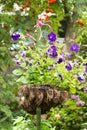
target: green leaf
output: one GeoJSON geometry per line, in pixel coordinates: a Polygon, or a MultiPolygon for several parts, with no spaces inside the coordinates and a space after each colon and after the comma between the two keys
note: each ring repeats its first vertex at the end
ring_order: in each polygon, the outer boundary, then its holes
{"type": "Polygon", "coordinates": [[[15,69],[13,72],[14,75],[18,75],[18,76],[23,74],[25,72],[21,69],[15,69]]]}
{"type": "Polygon", "coordinates": [[[74,87],[70,87],[70,92],[74,94],[76,93],[76,88],[74,87]]]}
{"type": "Polygon", "coordinates": [[[28,81],[25,76],[22,76],[16,81],[19,82],[26,84],[28,83],[28,81]]]}
{"type": "Polygon", "coordinates": [[[19,117],[16,118],[18,119],[15,119],[14,125],[16,125],[18,123],[23,121],[25,119],[21,116],[19,117]]]}
{"type": "Polygon", "coordinates": [[[21,62],[21,67],[25,68],[26,67],[26,63],[24,61],[22,64],[21,62]]]}
{"type": "MultiPolygon", "coordinates": [[[[9,107],[7,106],[0,105],[0,112],[1,110],[4,114],[5,112],[6,117],[10,117],[12,114],[12,112],[11,112],[9,107]]],[[[2,120],[4,119],[0,120],[1,123],[2,120]]],[[[3,118],[4,118],[4,117],[3,116],[3,118]]],[[[6,119],[6,118],[5,117],[5,119],[6,119]]]]}

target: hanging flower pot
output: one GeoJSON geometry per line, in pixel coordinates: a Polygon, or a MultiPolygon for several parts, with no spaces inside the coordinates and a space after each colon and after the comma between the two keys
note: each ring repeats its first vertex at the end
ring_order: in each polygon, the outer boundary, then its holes
{"type": "Polygon", "coordinates": [[[43,114],[47,112],[45,111],[49,111],[51,107],[55,107],[60,104],[64,101],[69,97],[69,93],[66,91],[57,89],[57,88],[52,87],[49,85],[33,86],[24,85],[20,87],[19,92],[19,100],[20,98],[19,102],[20,106],[26,111],[32,114],[36,114],[36,111],[37,107],[41,108],[41,113],[43,114]]]}

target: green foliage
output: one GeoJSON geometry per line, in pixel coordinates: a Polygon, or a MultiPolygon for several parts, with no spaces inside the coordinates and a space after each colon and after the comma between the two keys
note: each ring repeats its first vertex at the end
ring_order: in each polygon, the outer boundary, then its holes
{"type": "MultiPolygon", "coordinates": [[[[87,45],[86,47],[87,37],[87,22],[86,24],[87,17],[86,8],[87,0],[57,0],[57,2],[53,4],[47,4],[47,0],[39,0],[31,1],[30,10],[25,9],[24,11],[20,10],[13,10],[13,6],[15,2],[21,7],[25,2],[25,0],[18,1],[12,0],[0,0],[0,6],[4,5],[3,11],[0,14],[0,130],[12,130],[12,119],[18,115],[14,122],[14,130],[20,130],[25,129],[36,130],[36,120],[29,115],[24,116],[18,113],[14,114],[16,109],[18,109],[17,105],[17,98],[16,96],[18,91],[18,87],[22,84],[51,84],[62,89],[68,89],[71,94],[79,94],[82,100],[85,101],[86,105],[83,107],[77,107],[75,102],[70,99],[64,104],[51,111],[51,115],[49,119],[51,121],[41,121],[41,130],[55,130],[55,124],[57,128],[57,130],[73,130],[75,129],[78,130],[87,128],[87,111],[86,109],[87,103],[86,103],[87,95],[83,92],[83,88],[87,85],[87,81],[83,82],[79,82],[75,76],[79,73],[82,73],[84,68],[83,64],[87,63],[86,58],[87,57],[86,52],[87,45]],[[58,32],[58,27],[60,27],[60,21],[68,16],[72,17],[73,22],[80,18],[84,20],[85,26],[81,27],[79,24],[77,28],[77,35],[76,42],[80,43],[81,51],[80,55],[84,57],[77,56],[80,54],[75,55],[74,60],[77,63],[78,61],[82,63],[79,68],[77,64],[73,65],[73,69],[69,72],[65,70],[65,66],[68,61],[61,63],[61,65],[57,64],[54,64],[56,59],[51,59],[53,58],[46,57],[45,53],[49,47],[47,40],[43,45],[43,38],[41,42],[38,40],[40,33],[36,34],[35,39],[36,37],[38,41],[36,45],[38,48],[34,48],[32,40],[31,40],[26,37],[26,33],[30,33],[34,35],[34,29],[33,27],[39,14],[46,10],[46,8],[50,8],[54,10],[55,15],[49,18],[52,22],[53,31],[58,32]],[[10,34],[18,32],[21,34],[19,41],[13,41],[10,36],[10,34]],[[20,68],[14,64],[13,60],[14,58],[20,59],[21,63],[20,68]],[[20,51],[25,49],[26,53],[26,58],[20,57],[20,51]],[[16,45],[17,49],[15,52],[11,50],[12,45],[16,45]],[[57,120],[54,116],[59,113],[61,118],[57,120]],[[58,75],[63,73],[63,80],[61,81],[58,75]],[[12,74],[12,69],[16,66],[16,67],[12,74]],[[48,67],[53,70],[48,71],[48,67]],[[11,72],[9,73],[8,69],[11,69],[11,72]],[[30,47],[27,43],[31,43],[30,47]],[[32,66],[29,64],[33,64],[32,66]],[[86,11],[83,13],[81,12],[86,11]],[[10,13],[13,12],[13,14],[10,13]]],[[[57,47],[58,56],[60,56],[61,52],[63,46],[56,42],[55,44],[57,47]]],[[[49,33],[48,27],[43,27],[41,28],[49,33]]],[[[87,80],[87,74],[86,77],[87,80]]],[[[47,39],[47,34],[46,37],[47,39]]]]}
{"type": "Polygon", "coordinates": [[[75,103],[75,101],[74,101],[70,99],[71,100],[69,100],[64,104],[62,105],[64,106],[60,106],[56,108],[51,110],[49,114],[50,114],[50,116],[48,120],[52,122],[54,127],[55,124],[57,130],[70,130],[68,129],[74,130],[72,129],[79,130],[84,130],[81,128],[86,128],[87,117],[86,116],[87,110],[86,112],[86,107],[77,107],[75,103]],[[57,117],[60,116],[60,118],[57,117]]]}
{"type": "Polygon", "coordinates": [[[1,123],[0,127],[4,127],[3,128],[2,130],[6,128],[1,125],[9,120],[9,124],[10,123],[12,118],[13,118],[13,112],[17,107],[17,96],[16,98],[18,88],[16,84],[16,81],[14,80],[14,76],[10,74],[5,75],[7,74],[4,74],[0,75],[0,125],[1,123]]]}
{"type": "MultiPolygon", "coordinates": [[[[21,116],[20,116],[15,119],[14,120],[14,125],[13,130],[20,130],[21,129],[22,130],[26,129],[27,130],[37,130],[37,123],[35,122],[37,122],[35,118],[32,116],[28,114],[26,114],[25,117],[21,116]]],[[[55,130],[55,127],[52,127],[51,122],[45,121],[47,120],[42,120],[41,123],[41,129],[39,130],[55,130]]]]}
{"type": "Polygon", "coordinates": [[[76,26],[77,33],[76,42],[80,42],[81,46],[80,53],[81,57],[82,55],[84,59],[85,58],[87,57],[87,52],[86,54],[87,48],[87,44],[86,46],[87,40],[87,21],[86,23],[87,19],[87,15],[86,11],[83,11],[81,19],[84,21],[84,26],[83,27],[80,25],[76,26]]]}

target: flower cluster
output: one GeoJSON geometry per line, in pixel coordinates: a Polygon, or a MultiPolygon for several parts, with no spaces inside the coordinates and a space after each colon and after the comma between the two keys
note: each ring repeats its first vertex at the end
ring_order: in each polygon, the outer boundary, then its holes
{"type": "Polygon", "coordinates": [[[57,57],[58,53],[57,55],[57,51],[56,46],[50,46],[50,47],[47,51],[47,55],[50,57],[54,58],[57,57]]]}
{"type": "MultiPolygon", "coordinates": [[[[18,65],[20,69],[18,71],[14,71],[14,73],[20,77],[18,80],[18,82],[20,82],[30,84],[50,84],[55,85],[58,87],[64,88],[64,89],[68,88],[70,91],[70,93],[74,93],[75,94],[77,89],[81,89],[83,88],[83,93],[87,93],[87,87],[84,87],[85,85],[87,73],[87,63],[83,62],[85,63],[83,65],[80,61],[80,65],[78,59],[74,59],[75,57],[76,56],[78,56],[78,51],[79,53],[80,48],[79,44],[75,43],[72,43],[69,49],[70,49],[71,53],[69,54],[68,52],[68,54],[62,51],[62,46],[60,49],[60,46],[57,40],[57,35],[53,32],[51,27],[47,22],[48,17],[52,15],[48,12],[43,12],[42,14],[38,15],[38,19],[36,24],[34,27],[35,31],[34,31],[33,35],[29,34],[26,34],[27,38],[30,41],[32,41],[32,45],[28,43],[26,46],[22,44],[20,44],[17,55],[15,59],[15,61],[18,65]],[[49,27],[49,32],[47,29],[46,31],[50,33],[45,33],[46,37],[43,36],[43,32],[42,30],[44,25],[45,26],[49,27]],[[43,40],[46,40],[46,42],[44,45],[43,40]],[[80,88],[79,84],[81,84],[81,88],[80,88]],[[73,59],[73,54],[74,56],[74,58],[73,59]],[[38,31],[39,29],[39,33],[38,31]]],[[[73,95],[72,94],[71,99],[76,101],[76,105],[79,106],[84,106],[85,104],[85,102],[81,99],[80,98],[79,94],[77,93],[78,95],[73,95]]],[[[20,40],[20,34],[16,33],[14,35],[14,33],[9,36],[15,41],[20,40]]]]}
{"type": "Polygon", "coordinates": [[[71,95],[71,99],[76,100],[76,105],[79,106],[84,106],[85,104],[85,102],[81,100],[80,99],[79,95],[71,95]]]}

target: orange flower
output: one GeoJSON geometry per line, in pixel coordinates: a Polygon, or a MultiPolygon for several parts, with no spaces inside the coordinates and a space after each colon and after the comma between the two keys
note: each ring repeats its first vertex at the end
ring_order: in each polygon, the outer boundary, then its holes
{"type": "Polygon", "coordinates": [[[56,0],[48,0],[48,4],[52,4],[56,2],[56,0]]]}
{"type": "Polygon", "coordinates": [[[28,7],[30,7],[30,1],[32,0],[27,0],[25,5],[23,5],[21,6],[21,10],[23,10],[28,7]]]}
{"type": "Polygon", "coordinates": [[[47,8],[46,11],[47,13],[51,12],[52,13],[55,11],[49,8],[47,8]]]}
{"type": "Polygon", "coordinates": [[[79,19],[80,20],[78,20],[75,22],[83,26],[85,24],[84,21],[79,19]]]}

